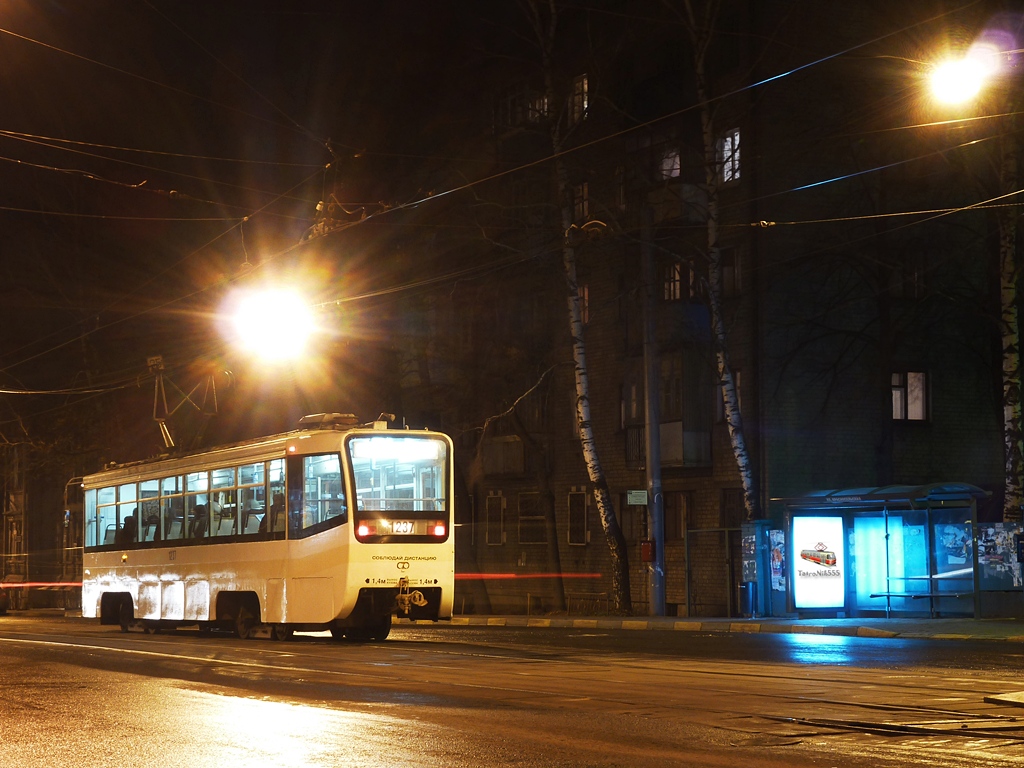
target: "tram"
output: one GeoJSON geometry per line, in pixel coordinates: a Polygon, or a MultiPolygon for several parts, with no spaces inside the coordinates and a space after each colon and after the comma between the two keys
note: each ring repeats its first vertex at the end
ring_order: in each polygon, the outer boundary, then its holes
{"type": "Polygon", "coordinates": [[[136,626],[148,632],[191,624],[203,631],[228,628],[243,638],[266,633],[276,639],[287,639],[296,631],[329,630],[336,639],[383,640],[389,635],[393,615],[416,619],[451,620],[454,588],[453,480],[452,441],[438,432],[390,429],[384,420],[361,427],[351,415],[321,414],[303,418],[295,431],[195,453],[110,467],[84,478],[83,616],[129,631],[136,626]]]}

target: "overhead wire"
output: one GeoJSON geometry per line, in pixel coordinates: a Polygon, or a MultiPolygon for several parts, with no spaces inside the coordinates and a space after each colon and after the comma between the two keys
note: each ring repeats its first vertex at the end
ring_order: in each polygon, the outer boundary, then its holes
{"type": "Polygon", "coordinates": [[[218,66],[241,83],[287,121],[297,130],[313,140],[318,142],[330,151],[330,147],[327,141],[317,136],[313,132],[286,113],[275,103],[229,67],[188,33],[158,9],[148,0],[143,0],[145,5],[215,62],[218,66]]]}
{"type": "MultiPolygon", "coordinates": [[[[115,163],[125,164],[129,166],[208,183],[263,195],[271,195],[280,200],[280,195],[272,191],[221,181],[207,177],[170,170],[162,167],[147,165],[117,158],[113,158],[72,148],[51,145],[45,142],[26,137],[9,135],[4,132],[0,131],[0,136],[4,136],[36,145],[115,163]]],[[[138,184],[138,188],[164,195],[227,207],[241,207],[214,201],[206,200],[192,196],[176,190],[160,190],[150,187],[144,187],[138,184]]],[[[309,167],[322,168],[323,164],[312,166],[302,166],[309,167]]],[[[52,170],[62,170],[56,168],[52,170]]]]}
{"type": "MultiPolygon", "coordinates": [[[[0,129],[0,136],[6,136],[12,138],[34,139],[40,142],[51,142],[133,153],[153,155],[181,159],[191,159],[229,163],[262,165],[280,167],[319,168],[323,163],[298,163],[248,158],[227,157],[211,155],[203,155],[107,144],[47,136],[4,129],[0,129]]],[[[95,156],[112,160],[116,159],[101,155],[95,156]]]]}
{"type": "MultiPolygon", "coordinates": [[[[508,169],[453,187],[442,192],[425,196],[413,201],[389,207],[383,210],[369,215],[365,218],[352,224],[359,225],[372,218],[378,218],[387,214],[416,207],[425,203],[500,179],[506,176],[553,160],[558,158],[650,126],[655,124],[684,114],[702,106],[698,104],[675,111],[596,139],[567,148],[557,153],[553,153],[537,160],[518,165],[514,168],[508,169]]],[[[850,47],[838,52],[824,56],[807,63],[762,79],[756,82],[733,90],[713,98],[709,102],[713,103],[765,85],[817,65],[831,60],[926,23],[956,11],[948,11],[936,16],[850,47]]],[[[197,98],[202,98],[176,88],[168,86],[105,64],[14,33],[0,28],[0,33],[9,34],[91,62],[163,87],[197,98]]],[[[152,307],[129,317],[122,318],[87,332],[89,334],[162,308],[201,293],[207,289],[202,289],[167,302],[157,307],[152,307]]],[[[185,256],[177,263],[202,250],[235,228],[233,226],[185,256]]],[[[264,263],[288,253],[304,243],[300,242],[264,260],[264,263]]],[[[43,352],[18,362],[8,367],[15,367],[47,353],[43,352]]],[[[832,181],[837,179],[828,180],[786,191],[796,191],[832,181]]],[[[52,349],[57,349],[82,337],[77,337],[52,349]]],[[[410,286],[394,287],[394,290],[407,290],[410,286]]],[[[438,276],[429,280],[435,282],[446,278],[438,276]]],[[[289,192],[309,180],[310,177],[294,187],[289,192]]],[[[380,295],[380,292],[373,292],[365,296],[380,295]]],[[[962,8],[976,4],[978,0],[973,1],[962,8]]],[[[296,121],[293,125],[301,128],[296,121]]],[[[213,101],[219,106],[226,106],[213,101]]],[[[151,282],[155,277],[146,282],[151,282]]]]}
{"type": "Polygon", "coordinates": [[[279,122],[215,100],[185,90],[177,87],[74,52],[15,32],[11,30],[0,27],[0,34],[34,44],[102,68],[107,69],[136,80],[227,110],[258,121],[297,131],[307,138],[311,137],[307,130],[298,128],[291,124],[283,124],[279,122]]]}

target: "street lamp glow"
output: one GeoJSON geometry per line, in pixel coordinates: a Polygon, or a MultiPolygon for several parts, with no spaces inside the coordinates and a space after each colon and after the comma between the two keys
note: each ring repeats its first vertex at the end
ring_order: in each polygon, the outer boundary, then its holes
{"type": "Polygon", "coordinates": [[[998,68],[999,54],[997,47],[986,44],[976,44],[961,58],[947,60],[934,67],[929,77],[932,94],[939,101],[946,104],[962,104],[975,98],[998,68]]]}
{"type": "Polygon", "coordinates": [[[267,361],[281,361],[294,360],[302,355],[309,338],[315,329],[313,314],[308,304],[296,293],[285,290],[267,290],[244,295],[239,301],[231,318],[240,346],[267,361]]]}

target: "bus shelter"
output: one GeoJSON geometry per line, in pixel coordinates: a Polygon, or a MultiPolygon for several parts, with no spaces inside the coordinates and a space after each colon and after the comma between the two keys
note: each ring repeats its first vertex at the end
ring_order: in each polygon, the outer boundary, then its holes
{"type": "Polygon", "coordinates": [[[1022,599],[1020,566],[1021,534],[1020,526],[999,524],[977,525],[977,504],[990,494],[968,483],[949,482],[914,486],[891,486],[814,491],[798,498],[776,499],[785,504],[788,563],[787,595],[788,609],[799,614],[850,616],[963,616],[1004,615],[1008,603],[1012,616],[1022,599]]]}

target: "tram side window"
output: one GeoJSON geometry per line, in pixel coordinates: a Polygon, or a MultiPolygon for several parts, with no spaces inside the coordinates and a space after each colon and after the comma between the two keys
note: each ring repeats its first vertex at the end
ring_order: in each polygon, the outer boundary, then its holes
{"type": "Polygon", "coordinates": [[[300,537],[342,524],[347,521],[347,507],[341,473],[340,456],[336,453],[302,457],[302,497],[300,507],[292,510],[293,518],[292,535],[300,537]]]}
{"type": "Polygon", "coordinates": [[[286,464],[284,459],[276,459],[268,462],[268,485],[271,505],[267,515],[261,523],[260,531],[284,532],[287,523],[285,510],[286,502],[286,464]]]}
{"type": "Polygon", "coordinates": [[[235,467],[213,469],[210,474],[211,488],[209,507],[209,529],[212,536],[228,536],[238,534],[238,527],[235,482],[235,467]]]}
{"type": "Polygon", "coordinates": [[[237,502],[239,513],[239,532],[244,535],[250,535],[258,533],[263,519],[267,511],[266,496],[266,480],[265,465],[262,461],[254,464],[239,466],[238,471],[238,481],[239,485],[237,502]]]}
{"type": "Polygon", "coordinates": [[[208,472],[193,472],[185,475],[186,487],[185,503],[186,519],[186,537],[190,539],[204,538],[208,536],[210,523],[209,504],[209,481],[208,472]]]}
{"type": "Polygon", "coordinates": [[[151,541],[158,541],[160,537],[159,524],[160,520],[159,509],[159,481],[154,479],[141,482],[139,486],[140,492],[140,497],[138,518],[140,529],[140,541],[146,542],[151,541]]]}
{"type": "Polygon", "coordinates": [[[97,545],[97,529],[98,525],[96,500],[97,494],[96,488],[85,491],[84,498],[85,538],[85,547],[93,547],[97,545]]]}
{"type": "Polygon", "coordinates": [[[163,528],[163,540],[178,540],[183,538],[185,530],[184,523],[184,505],[182,476],[164,478],[161,482],[161,512],[163,528]]]}
{"type": "Polygon", "coordinates": [[[111,487],[99,489],[97,500],[98,532],[97,546],[114,545],[117,534],[117,527],[116,487],[111,487]]]}
{"type": "Polygon", "coordinates": [[[121,547],[138,541],[138,500],[137,487],[135,483],[119,485],[118,492],[118,524],[115,536],[115,543],[121,547]]]}

